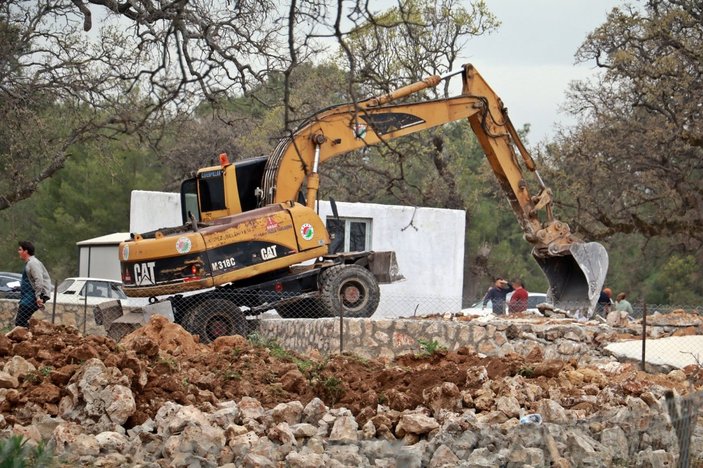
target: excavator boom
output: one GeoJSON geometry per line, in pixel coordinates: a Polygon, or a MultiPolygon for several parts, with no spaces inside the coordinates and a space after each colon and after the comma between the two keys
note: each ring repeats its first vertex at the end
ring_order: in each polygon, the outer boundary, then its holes
{"type": "Polygon", "coordinates": [[[263,205],[295,199],[303,184],[307,184],[307,205],[313,207],[317,197],[319,164],[333,157],[450,122],[466,118],[482,147],[492,170],[507,198],[527,241],[533,245],[533,255],[549,281],[551,298],[555,306],[570,309],[594,309],[607,272],[608,262],[607,252],[600,244],[584,242],[572,233],[568,225],[556,219],[552,211],[552,192],[544,183],[531,156],[522,143],[501,100],[472,65],[467,64],[459,71],[442,76],[432,76],[382,96],[330,108],[315,115],[306,121],[288,138],[282,139],[267,161],[263,181],[263,205]],[[420,94],[423,90],[433,87],[455,75],[462,75],[462,94],[448,98],[398,104],[393,101],[420,94]],[[537,193],[530,193],[523,168],[534,174],[538,184],[537,193]]]}

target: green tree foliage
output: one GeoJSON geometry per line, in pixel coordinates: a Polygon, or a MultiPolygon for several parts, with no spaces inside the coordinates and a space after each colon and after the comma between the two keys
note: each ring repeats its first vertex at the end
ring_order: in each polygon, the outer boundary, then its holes
{"type": "Polygon", "coordinates": [[[0,248],[6,253],[0,261],[0,269],[7,271],[21,271],[23,264],[16,254],[17,241],[26,239],[34,242],[37,249],[37,256],[46,264],[55,282],[78,273],[76,242],[116,232],[126,232],[129,228],[129,202],[132,189],[151,190],[162,190],[162,172],[151,154],[147,151],[130,147],[128,138],[107,147],[101,147],[87,144],[76,146],[64,169],[43,184],[34,196],[0,213],[3,226],[9,227],[0,234],[0,248]]]}
{"type": "Polygon", "coordinates": [[[689,305],[698,304],[703,296],[703,287],[701,287],[703,277],[699,263],[693,255],[680,255],[674,254],[667,259],[659,270],[647,280],[648,286],[647,302],[670,304],[682,304],[689,305]]]}
{"type": "Polygon", "coordinates": [[[577,53],[577,59],[593,62],[603,70],[598,80],[574,83],[567,107],[580,116],[580,124],[562,134],[543,154],[552,169],[547,175],[555,184],[557,202],[578,232],[590,239],[604,241],[610,249],[611,273],[608,281],[617,290],[635,287],[621,276],[621,265],[628,265],[638,278],[651,288],[641,294],[655,301],[703,300],[703,291],[689,281],[703,274],[703,186],[700,182],[703,172],[703,128],[701,112],[703,108],[703,30],[701,23],[703,8],[700,2],[689,0],[651,0],[638,7],[613,8],[605,23],[590,34],[577,53]],[[633,266],[632,256],[639,261],[633,266]]]}
{"type": "MultiPolygon", "coordinates": [[[[134,132],[148,134],[149,130],[145,117],[137,110],[147,105],[157,115],[162,109],[153,109],[154,102],[124,85],[122,78],[130,75],[124,38],[113,29],[99,45],[79,33],[80,23],[71,12],[79,2],[65,2],[9,0],[0,4],[0,38],[4,47],[0,57],[0,112],[3,116],[0,127],[0,211],[30,197],[38,188],[41,182],[51,177],[64,167],[74,145],[112,137],[117,133],[134,132]]],[[[129,56],[139,56],[130,50],[129,56]]]]}

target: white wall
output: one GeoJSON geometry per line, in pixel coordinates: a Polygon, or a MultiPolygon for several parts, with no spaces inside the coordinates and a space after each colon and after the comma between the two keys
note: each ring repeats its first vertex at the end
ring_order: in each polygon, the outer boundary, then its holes
{"type": "MultiPolygon", "coordinates": [[[[99,237],[78,242],[77,245],[79,249],[79,276],[110,279],[121,281],[120,267],[118,257],[118,246],[120,242],[129,238],[129,233],[115,233],[99,237]]],[[[55,282],[62,279],[56,278],[55,282]]]]}
{"type": "MultiPolygon", "coordinates": [[[[372,250],[395,250],[400,271],[407,279],[397,283],[381,285],[381,303],[373,318],[379,318],[420,315],[460,311],[462,303],[465,224],[465,212],[461,210],[382,205],[376,204],[336,202],[339,218],[372,218],[372,250]]],[[[320,201],[319,213],[323,219],[333,216],[329,202],[320,201]]]]}
{"type": "Polygon", "coordinates": [[[79,272],[79,276],[110,279],[121,281],[120,268],[118,257],[117,245],[109,246],[80,246],[79,272]]]}
{"type": "Polygon", "coordinates": [[[180,199],[180,193],[175,193],[144,191],[135,190],[131,192],[130,209],[130,232],[135,233],[142,233],[152,231],[161,228],[179,226],[183,224],[181,216],[180,199]]]}

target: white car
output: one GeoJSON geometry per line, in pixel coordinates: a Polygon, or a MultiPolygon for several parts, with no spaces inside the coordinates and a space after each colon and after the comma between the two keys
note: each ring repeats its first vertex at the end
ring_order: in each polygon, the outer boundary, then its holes
{"type": "MultiPolygon", "coordinates": [[[[71,277],[66,279],[58,285],[56,296],[56,304],[74,304],[81,305],[86,304],[91,307],[107,301],[120,300],[123,306],[136,307],[140,307],[148,304],[148,298],[130,298],[124,293],[121,282],[109,279],[80,277],[71,277]]],[[[48,303],[53,303],[54,297],[52,294],[48,303]]]]}
{"type": "MultiPolygon", "coordinates": [[[[468,308],[462,310],[462,315],[471,315],[484,316],[492,313],[492,304],[490,299],[484,307],[483,305],[483,300],[480,300],[468,308]]],[[[528,303],[526,313],[539,313],[537,305],[547,302],[547,295],[543,293],[528,292],[528,303]]],[[[506,296],[506,305],[512,296],[512,292],[506,296]]]]}

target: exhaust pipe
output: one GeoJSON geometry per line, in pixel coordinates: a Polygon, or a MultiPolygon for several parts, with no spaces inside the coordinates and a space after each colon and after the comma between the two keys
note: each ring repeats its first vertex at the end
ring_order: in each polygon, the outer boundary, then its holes
{"type": "Polygon", "coordinates": [[[607,274],[608,266],[608,255],[606,250],[601,244],[594,242],[585,243],[581,242],[574,242],[557,255],[550,255],[533,249],[533,255],[547,278],[550,286],[547,295],[549,301],[557,308],[572,311],[578,310],[586,311],[589,318],[593,313],[607,274]]]}

